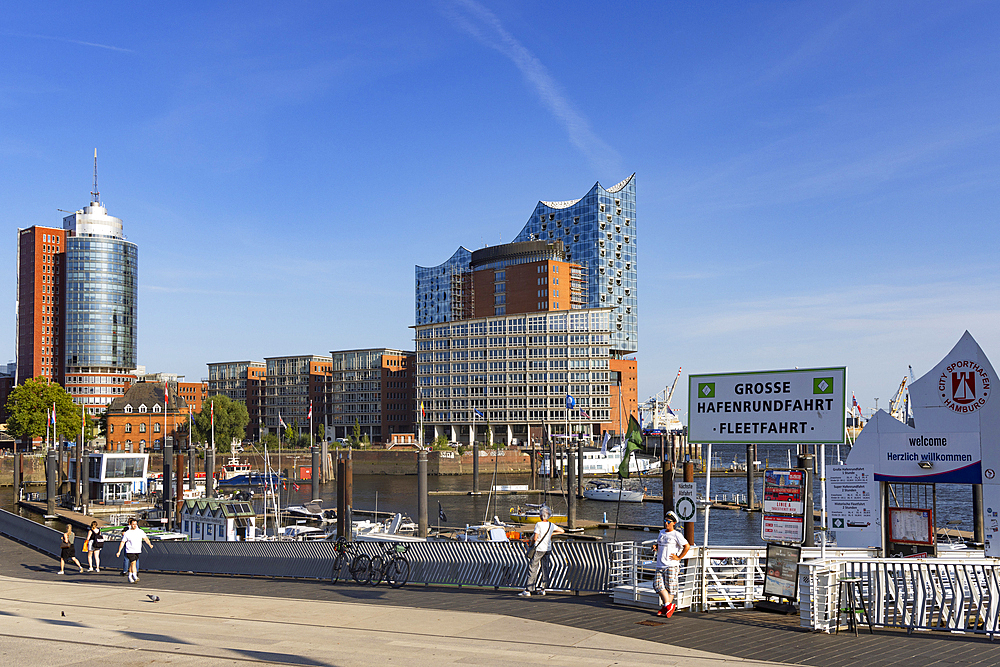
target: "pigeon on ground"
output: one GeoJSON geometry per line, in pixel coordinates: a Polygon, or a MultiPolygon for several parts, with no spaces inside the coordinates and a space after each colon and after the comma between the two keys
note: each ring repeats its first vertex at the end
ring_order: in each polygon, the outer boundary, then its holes
{"type": "Polygon", "coordinates": [[[159,596],[150,594],[146,596],[153,602],[159,602],[160,600],[159,596]]]}
{"type": "Polygon", "coordinates": [[[61,611],[61,616],[64,617],[65,617],[65,612],[63,611],[61,611]]]}

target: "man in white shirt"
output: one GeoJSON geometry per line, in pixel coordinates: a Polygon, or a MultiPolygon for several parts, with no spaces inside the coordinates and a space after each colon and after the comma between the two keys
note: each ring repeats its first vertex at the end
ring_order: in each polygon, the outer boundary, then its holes
{"type": "Polygon", "coordinates": [[[675,598],[678,592],[679,580],[680,561],[684,559],[689,550],[690,546],[683,534],[675,529],[679,519],[675,512],[669,510],[664,517],[665,529],[660,531],[656,543],[656,572],[654,578],[654,587],[662,601],[662,606],[656,615],[670,618],[676,610],[675,598]]]}
{"type": "Polygon", "coordinates": [[[532,588],[540,595],[545,595],[545,587],[541,585],[541,570],[544,565],[546,582],[550,582],[550,564],[549,559],[551,548],[551,539],[553,535],[566,532],[549,519],[552,513],[548,507],[541,507],[540,512],[540,521],[535,526],[532,541],[534,548],[529,565],[525,590],[518,594],[521,597],[530,597],[532,588]]]}
{"type": "Polygon", "coordinates": [[[137,520],[133,518],[129,522],[129,529],[123,532],[120,544],[118,549],[117,556],[120,557],[123,548],[125,549],[127,558],[129,562],[129,569],[128,578],[131,583],[138,583],[137,569],[138,559],[142,549],[143,542],[151,548],[151,543],[144,531],[138,528],[137,520]]]}

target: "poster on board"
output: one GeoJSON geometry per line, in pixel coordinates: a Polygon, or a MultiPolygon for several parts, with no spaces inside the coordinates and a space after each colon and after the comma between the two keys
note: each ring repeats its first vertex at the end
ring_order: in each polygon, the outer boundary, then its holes
{"type": "Polygon", "coordinates": [[[800,544],[804,541],[804,518],[800,516],[769,515],[765,513],[762,518],[761,531],[761,538],[767,542],[788,542],[800,544]]]}
{"type": "Polygon", "coordinates": [[[797,600],[798,564],[801,558],[801,546],[786,546],[768,543],[766,557],[766,573],[763,592],[764,596],[773,596],[785,598],[793,601],[797,600]]]}
{"type": "Polygon", "coordinates": [[[764,478],[763,501],[763,511],[768,513],[795,514],[801,515],[804,511],[805,499],[806,474],[804,470],[788,469],[770,469],[765,471],[764,478]]]}
{"type": "Polygon", "coordinates": [[[870,465],[851,466],[839,465],[826,467],[827,482],[826,486],[828,514],[831,530],[842,531],[859,531],[874,525],[878,522],[879,511],[877,485],[874,479],[874,467],[870,465]]]}
{"type": "Polygon", "coordinates": [[[919,508],[889,507],[890,540],[895,543],[921,545],[934,545],[934,538],[932,520],[932,513],[931,509],[919,508]]]}

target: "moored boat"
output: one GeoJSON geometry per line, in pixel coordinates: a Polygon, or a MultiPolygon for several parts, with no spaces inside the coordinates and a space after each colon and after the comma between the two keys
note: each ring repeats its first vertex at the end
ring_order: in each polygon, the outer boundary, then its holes
{"type": "Polygon", "coordinates": [[[644,491],[626,488],[619,488],[606,481],[601,480],[589,482],[583,492],[584,498],[591,500],[615,502],[642,502],[644,498],[644,491]]]}
{"type": "MultiPolygon", "coordinates": [[[[538,523],[542,520],[540,512],[543,505],[535,504],[525,504],[527,505],[510,508],[510,512],[509,516],[510,520],[517,523],[530,524],[538,523]]],[[[550,516],[550,520],[556,523],[565,523],[568,519],[567,515],[553,512],[550,516]]]]}

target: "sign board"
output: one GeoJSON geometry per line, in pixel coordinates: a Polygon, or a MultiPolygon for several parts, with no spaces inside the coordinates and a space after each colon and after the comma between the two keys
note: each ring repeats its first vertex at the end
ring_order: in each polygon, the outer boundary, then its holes
{"type": "Polygon", "coordinates": [[[873,466],[869,465],[854,466],[841,465],[826,467],[827,485],[827,507],[831,530],[842,531],[857,531],[870,527],[878,522],[879,509],[876,483],[874,479],[873,466]]]}
{"type": "Polygon", "coordinates": [[[929,545],[934,545],[934,536],[932,522],[932,513],[930,509],[917,508],[889,507],[889,514],[890,530],[889,537],[891,541],[902,544],[929,545]]]}
{"type": "Polygon", "coordinates": [[[674,482],[674,495],[675,501],[674,510],[677,514],[682,524],[695,521],[696,507],[695,497],[696,495],[696,482],[674,482]]]}
{"type": "Polygon", "coordinates": [[[845,440],[846,367],[834,367],[689,376],[689,442],[694,443],[722,443],[741,444],[764,443],[837,443],[845,440]]]}
{"type": "Polygon", "coordinates": [[[915,483],[930,482],[976,484],[981,482],[980,458],[980,432],[928,432],[910,428],[907,432],[893,433],[880,433],[879,444],[879,455],[881,463],[875,476],[876,481],[915,483]]]}
{"type": "Polygon", "coordinates": [[[764,596],[776,596],[795,601],[797,597],[798,571],[798,564],[801,558],[801,546],[786,546],[774,544],[768,544],[766,558],[766,573],[763,591],[764,596]]]}
{"type": "Polygon", "coordinates": [[[762,518],[761,535],[763,540],[769,542],[789,542],[801,544],[804,540],[804,518],[800,516],[790,516],[770,515],[765,513],[762,518]]]}
{"type": "Polygon", "coordinates": [[[769,513],[794,514],[803,515],[805,503],[806,474],[804,470],[766,470],[764,476],[764,484],[763,511],[769,513]]]}

